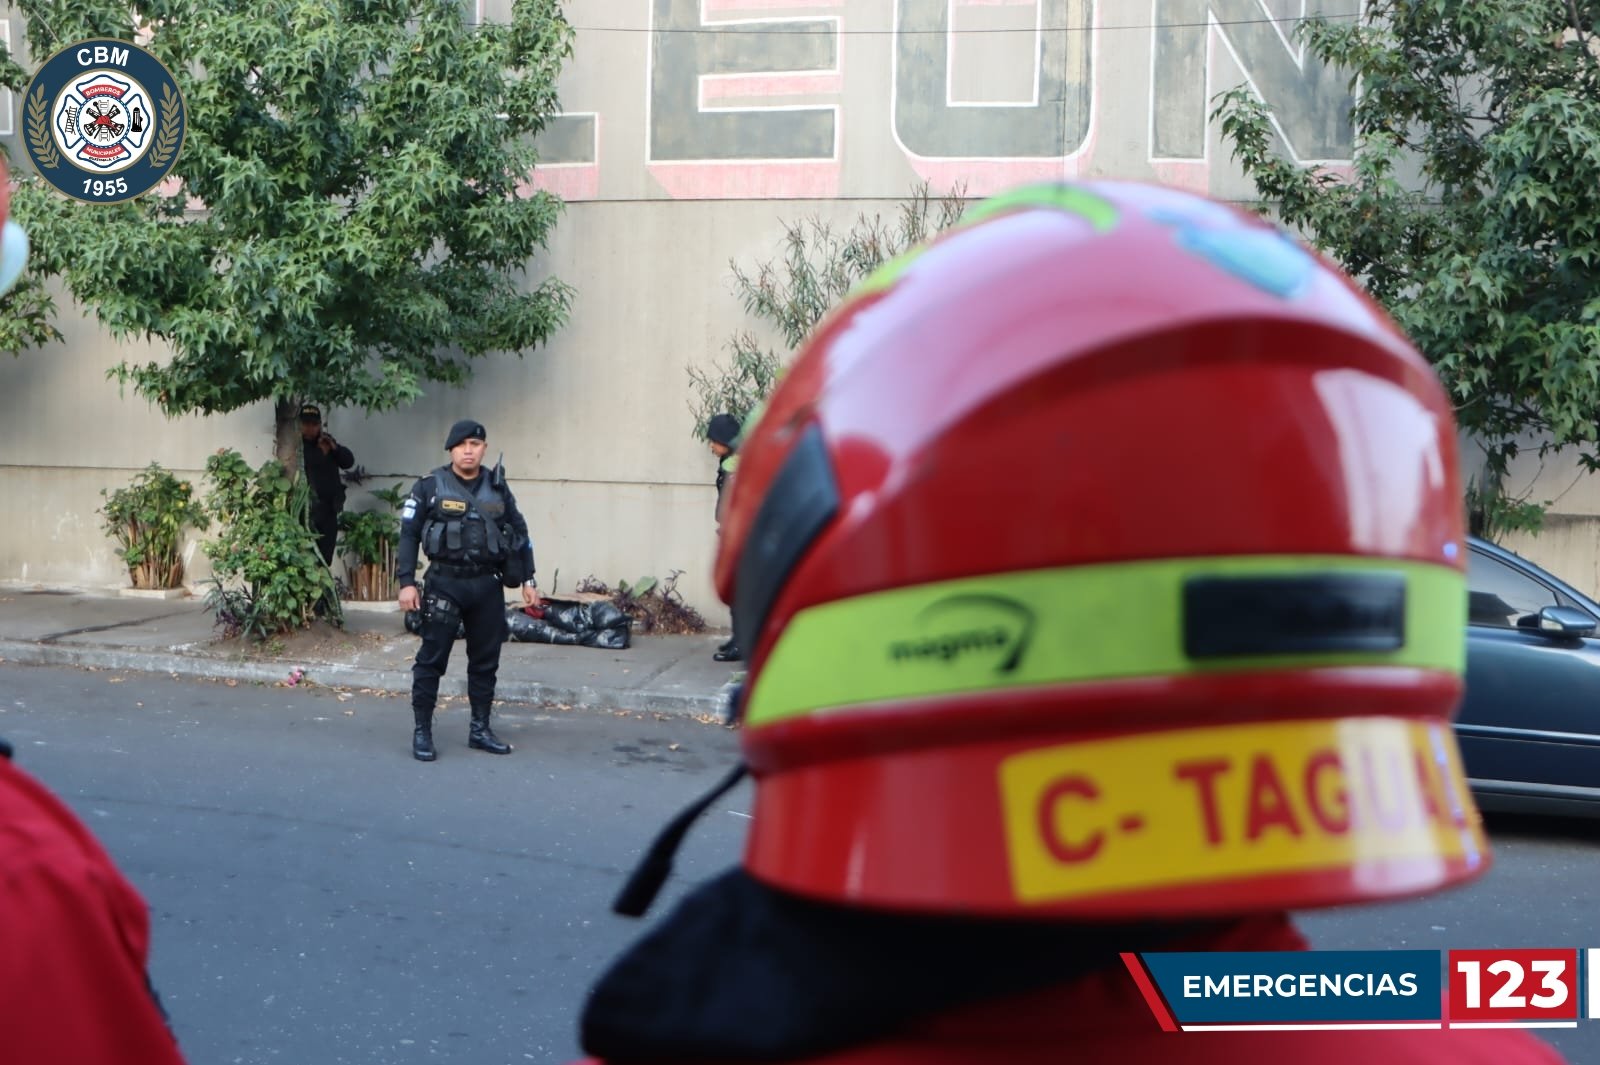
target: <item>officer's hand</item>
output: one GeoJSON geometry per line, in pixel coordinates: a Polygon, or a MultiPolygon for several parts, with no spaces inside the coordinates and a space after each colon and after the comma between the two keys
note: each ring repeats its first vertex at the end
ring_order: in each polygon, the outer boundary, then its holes
{"type": "Polygon", "coordinates": [[[521,587],[524,604],[528,607],[538,607],[542,605],[542,597],[536,587],[525,584],[521,587]]]}
{"type": "Polygon", "coordinates": [[[323,434],[319,437],[318,444],[319,448],[325,453],[331,452],[337,445],[336,439],[327,434],[323,434]]]}
{"type": "Polygon", "coordinates": [[[399,593],[398,602],[402,611],[410,612],[420,608],[420,595],[415,585],[409,585],[402,588],[399,593]]]}

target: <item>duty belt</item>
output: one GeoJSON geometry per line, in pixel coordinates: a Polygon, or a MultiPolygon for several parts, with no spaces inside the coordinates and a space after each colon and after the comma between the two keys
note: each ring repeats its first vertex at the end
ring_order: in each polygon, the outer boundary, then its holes
{"type": "Polygon", "coordinates": [[[440,576],[460,578],[469,578],[497,574],[500,568],[493,564],[464,564],[444,562],[430,562],[425,576],[436,574],[440,576]]]}

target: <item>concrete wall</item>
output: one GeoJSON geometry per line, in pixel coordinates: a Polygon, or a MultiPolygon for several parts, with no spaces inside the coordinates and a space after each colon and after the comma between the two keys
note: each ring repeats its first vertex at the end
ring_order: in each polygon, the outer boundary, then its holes
{"type": "Polygon", "coordinates": [[[1514,533],[1504,538],[1503,545],[1540,565],[1593,598],[1600,599],[1600,478],[1583,469],[1574,451],[1539,456],[1533,444],[1511,466],[1503,485],[1511,496],[1547,506],[1544,522],[1538,534],[1514,533]]]}
{"type": "MultiPolygon", "coordinates": [[[[590,573],[609,581],[681,569],[684,595],[718,622],[726,617],[710,589],[714,461],[692,437],[687,368],[720,359],[728,335],[751,324],[731,292],[729,259],[748,264],[774,256],[784,221],[812,214],[846,224],[861,213],[890,215],[918,178],[978,196],[1031,179],[1107,176],[1165,180],[1236,200],[1252,196],[1205,121],[1213,94],[1246,78],[1273,108],[1288,150],[1301,160],[1341,161],[1351,153],[1344,79],[1307,61],[1267,17],[1354,12],[1358,0],[575,0],[567,5],[578,49],[562,80],[564,112],[544,138],[536,182],[570,201],[544,264],[579,290],[571,322],[546,349],[480,361],[467,388],[433,387],[416,406],[370,418],[330,410],[329,427],[383,486],[415,477],[442,460],[442,437],[451,420],[471,414],[489,426],[491,451],[504,450],[516,493],[531,522],[546,585],[559,568],[562,587],[590,573]]],[[[264,408],[170,421],[105,379],[106,368],[125,356],[160,358],[162,352],[117,346],[87,321],[67,321],[65,343],[0,364],[0,407],[8,445],[0,459],[0,490],[14,505],[0,527],[0,578],[83,585],[117,585],[123,575],[94,513],[101,488],[121,486],[151,459],[193,474],[215,448],[237,446],[254,462],[267,457],[270,416],[264,408]]],[[[1596,586],[1594,533],[1544,539],[1530,552],[1585,588],[1596,586]]],[[[16,129],[15,101],[0,101],[0,131],[16,129]]],[[[504,17],[502,0],[479,0],[478,17],[504,17]]],[[[1584,514],[1600,513],[1600,491],[1584,493],[1584,514]]]]}

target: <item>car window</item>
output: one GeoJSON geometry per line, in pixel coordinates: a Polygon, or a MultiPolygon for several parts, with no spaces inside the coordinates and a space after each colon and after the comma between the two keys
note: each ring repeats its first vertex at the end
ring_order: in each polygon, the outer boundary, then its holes
{"type": "Polygon", "coordinates": [[[1544,607],[1558,602],[1555,592],[1540,582],[1497,560],[1475,552],[1469,552],[1468,582],[1469,594],[1469,623],[1502,627],[1515,627],[1518,618],[1537,613],[1544,607]]]}
{"type": "Polygon", "coordinates": [[[1557,589],[1556,591],[1558,604],[1564,606],[1576,609],[1593,617],[1593,611],[1571,596],[1564,593],[1557,589]]]}

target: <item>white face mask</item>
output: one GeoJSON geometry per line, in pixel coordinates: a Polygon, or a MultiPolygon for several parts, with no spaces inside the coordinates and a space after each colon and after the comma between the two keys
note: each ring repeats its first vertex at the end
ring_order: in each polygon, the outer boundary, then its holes
{"type": "Polygon", "coordinates": [[[29,251],[29,240],[23,229],[15,221],[7,220],[0,232],[0,294],[7,293],[16,282],[25,268],[29,251]]]}

